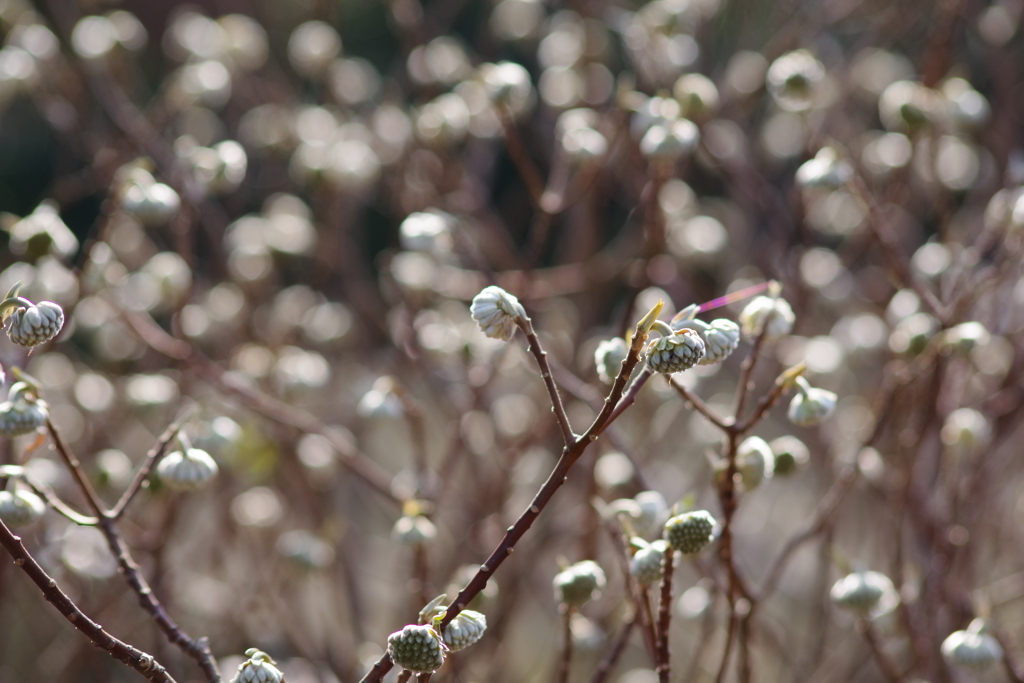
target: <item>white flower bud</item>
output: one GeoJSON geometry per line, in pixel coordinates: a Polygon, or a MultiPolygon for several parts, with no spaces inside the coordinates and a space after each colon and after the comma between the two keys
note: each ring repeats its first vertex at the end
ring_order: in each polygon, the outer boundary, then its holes
{"type": "Polygon", "coordinates": [[[974,619],[966,630],[956,631],[946,638],[942,644],[941,649],[942,654],[948,663],[961,667],[981,671],[1002,660],[1003,656],[1003,651],[997,640],[986,633],[984,621],[980,619],[974,619]]]}
{"type": "Polygon", "coordinates": [[[812,106],[817,87],[824,79],[826,74],[824,66],[807,50],[801,49],[783,55],[774,61],[767,72],[766,78],[769,91],[779,108],[789,111],[804,111],[812,106]]]}
{"type": "Polygon", "coordinates": [[[428,625],[420,625],[408,624],[400,631],[392,633],[388,639],[388,652],[395,664],[407,670],[419,673],[431,673],[443,666],[445,653],[447,647],[434,629],[428,625]]]}
{"type": "Polygon", "coordinates": [[[796,381],[799,390],[792,400],[788,410],[788,417],[791,422],[799,426],[809,427],[818,425],[835,410],[837,398],[835,393],[819,388],[812,388],[803,377],[798,377],[796,381]]]}
{"type": "Polygon", "coordinates": [[[284,683],[284,675],[275,665],[276,663],[269,655],[255,648],[250,648],[244,652],[250,658],[240,665],[232,683],[284,683]]]}
{"type": "Polygon", "coordinates": [[[19,307],[10,315],[7,333],[9,337],[14,343],[30,348],[54,338],[63,327],[64,315],[62,308],[56,303],[44,301],[37,304],[19,307]]]}
{"type": "Polygon", "coordinates": [[[553,582],[556,600],[563,604],[574,607],[579,607],[587,602],[600,596],[600,591],[604,586],[606,581],[604,572],[598,564],[590,560],[586,560],[575,564],[569,567],[555,576],[553,582]]]}
{"type": "Polygon", "coordinates": [[[666,374],[681,372],[690,368],[701,361],[705,355],[705,345],[698,333],[690,329],[683,329],[659,338],[650,342],[646,349],[646,365],[651,371],[666,374]]]}
{"type": "Polygon", "coordinates": [[[849,162],[840,158],[836,149],[829,145],[820,149],[814,158],[802,164],[796,172],[795,181],[799,186],[807,188],[819,188],[829,190],[833,190],[843,187],[853,176],[853,168],[849,162]]]}
{"type": "Polygon", "coordinates": [[[774,469],[774,456],[770,447],[762,438],[754,436],[746,439],[740,444],[737,450],[737,469],[739,473],[744,487],[749,491],[754,489],[766,479],[772,476],[774,469]]]}
{"type": "Polygon", "coordinates": [[[516,319],[527,319],[526,312],[516,297],[497,286],[487,286],[473,300],[470,311],[472,316],[486,336],[507,341],[511,340],[517,328],[516,319]]]}
{"type": "Polygon", "coordinates": [[[8,490],[0,491],[0,519],[9,527],[17,527],[30,525],[42,517],[46,508],[45,504],[36,494],[17,485],[12,482],[8,485],[8,490]]]}
{"type": "Polygon", "coordinates": [[[749,302],[740,314],[739,319],[743,334],[749,338],[755,338],[759,336],[764,328],[767,319],[768,327],[766,335],[766,342],[774,341],[790,333],[795,317],[791,307],[784,299],[765,296],[758,296],[749,302]]]}
{"type": "Polygon", "coordinates": [[[444,631],[444,641],[451,651],[458,651],[476,643],[482,638],[487,627],[486,617],[482,613],[472,610],[462,610],[448,625],[444,631]]]}
{"type": "Polygon", "coordinates": [[[844,608],[860,614],[868,614],[878,606],[887,593],[896,593],[891,580],[883,573],[871,571],[858,571],[850,574],[836,582],[831,589],[830,595],[833,602],[844,608]]]}
{"type": "Polygon", "coordinates": [[[622,362],[626,359],[628,352],[628,346],[623,338],[614,338],[609,340],[604,340],[599,343],[594,356],[596,370],[601,381],[606,384],[612,384],[618,375],[622,362]]]}

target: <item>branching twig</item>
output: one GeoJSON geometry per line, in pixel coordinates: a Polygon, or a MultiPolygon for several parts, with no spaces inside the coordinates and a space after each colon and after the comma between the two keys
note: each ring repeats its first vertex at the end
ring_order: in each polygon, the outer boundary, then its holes
{"type": "Polygon", "coordinates": [[[529,350],[534,356],[538,365],[552,404],[552,408],[561,431],[564,443],[568,448],[577,438],[571,427],[546,357],[546,353],[542,348],[529,318],[516,318],[516,323],[524,333],[529,343],[529,350]]]}
{"type": "Polygon", "coordinates": [[[191,417],[194,412],[194,408],[190,407],[184,411],[180,417],[168,427],[148,453],[144,462],[137,472],[133,480],[109,514],[112,519],[116,520],[121,517],[139,491],[148,485],[148,479],[153,469],[159,462],[166,452],[170,443],[177,435],[182,427],[191,417]]]}
{"type": "Polygon", "coordinates": [[[124,663],[154,683],[176,683],[164,667],[150,655],[114,637],[81,611],[29,553],[19,537],[13,534],[0,519],[0,542],[14,559],[14,564],[23,570],[39,588],[45,597],[71,624],[85,635],[98,647],[108,652],[110,656],[124,663]]]}

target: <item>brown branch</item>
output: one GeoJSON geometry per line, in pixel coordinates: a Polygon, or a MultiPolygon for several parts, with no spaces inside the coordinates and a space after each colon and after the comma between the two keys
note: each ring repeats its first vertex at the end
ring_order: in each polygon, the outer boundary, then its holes
{"type": "Polygon", "coordinates": [[[408,683],[412,676],[413,672],[407,669],[403,669],[397,678],[396,683],[408,683]]]}
{"type": "Polygon", "coordinates": [[[515,319],[516,324],[523,332],[529,343],[529,351],[533,354],[540,369],[552,406],[558,424],[566,447],[574,443],[577,438],[571,427],[551,371],[547,358],[547,354],[543,349],[532,325],[532,320],[520,317],[515,319]]]}
{"type": "Polygon", "coordinates": [[[14,559],[14,564],[24,571],[39,588],[47,601],[51,603],[72,625],[86,636],[98,647],[155,683],[175,683],[174,679],[168,674],[164,666],[150,655],[114,637],[81,611],[29,553],[20,538],[11,532],[0,519],[0,542],[14,559]]]}
{"type": "Polygon", "coordinates": [[[674,557],[675,551],[670,547],[663,553],[663,572],[661,584],[661,591],[659,609],[657,670],[659,683],[669,683],[671,674],[669,641],[672,606],[672,584],[674,568],[674,557]]]}
{"type": "Polygon", "coordinates": [[[33,480],[26,476],[22,480],[54,510],[77,525],[82,526],[94,526],[98,524],[98,518],[80,514],[71,508],[58,497],[49,486],[33,480]]]}

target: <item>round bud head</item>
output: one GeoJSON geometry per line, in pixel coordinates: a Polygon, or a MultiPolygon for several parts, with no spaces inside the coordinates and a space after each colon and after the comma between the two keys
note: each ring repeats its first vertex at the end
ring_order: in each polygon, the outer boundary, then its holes
{"type": "Polygon", "coordinates": [[[420,545],[434,539],[437,533],[436,527],[428,518],[421,515],[408,515],[398,518],[392,530],[392,539],[399,544],[410,546],[420,545]]]}
{"type": "Polygon", "coordinates": [[[165,184],[157,183],[146,185],[138,183],[130,183],[125,190],[121,202],[121,208],[144,224],[153,226],[165,224],[177,214],[180,208],[180,198],[174,189],[165,184]]]}
{"type": "Polygon", "coordinates": [[[770,446],[761,438],[756,436],[745,439],[739,446],[737,450],[737,469],[740,475],[744,488],[749,491],[754,489],[766,479],[771,477],[774,469],[774,457],[770,446]]]}
{"type": "Polygon", "coordinates": [[[770,447],[774,456],[774,462],[773,475],[785,475],[794,471],[808,462],[809,458],[809,449],[801,440],[792,436],[784,436],[771,441],[770,447]]]}
{"type": "Polygon", "coordinates": [[[960,667],[981,671],[1001,661],[1003,657],[1003,650],[997,640],[985,632],[985,625],[983,620],[975,619],[969,626],[967,630],[956,631],[946,638],[941,647],[942,654],[948,663],[960,667]]]}
{"type": "Polygon", "coordinates": [[[692,329],[700,335],[705,345],[705,356],[699,361],[699,365],[711,365],[722,361],[732,354],[739,345],[740,337],[740,328],[735,322],[725,319],[717,319],[709,323],[697,320],[682,320],[673,322],[672,327],[676,329],[692,329]]]}
{"type": "Polygon", "coordinates": [[[690,329],[682,329],[670,335],[664,336],[650,342],[646,349],[647,356],[646,361],[647,366],[651,371],[666,374],[670,374],[687,370],[702,360],[705,354],[705,345],[699,334],[690,329]]]}
{"type": "Polygon", "coordinates": [[[446,647],[435,630],[430,625],[415,625],[411,624],[406,626],[402,630],[391,634],[388,639],[388,652],[395,664],[407,670],[418,673],[431,673],[442,667],[446,647]]]}
{"type": "Polygon", "coordinates": [[[9,527],[17,527],[30,525],[42,517],[45,511],[45,504],[37,495],[30,491],[17,486],[11,487],[9,484],[9,490],[0,491],[0,519],[9,527]]]}
{"type": "Polygon", "coordinates": [[[211,456],[204,450],[194,448],[190,448],[183,451],[176,451],[169,454],[162,459],[157,468],[157,473],[162,483],[171,489],[181,491],[195,490],[205,486],[213,479],[218,472],[218,466],[211,456]]]}
{"type": "Polygon", "coordinates": [[[608,153],[608,140],[598,131],[589,127],[576,127],[566,130],[559,140],[563,151],[570,162],[576,165],[581,165],[601,159],[608,153]]]}
{"type": "Polygon", "coordinates": [[[822,389],[811,387],[803,377],[798,377],[796,381],[799,390],[790,403],[787,415],[791,422],[799,426],[809,427],[816,426],[833,413],[836,406],[837,397],[835,393],[822,389]]]}
{"type": "Polygon", "coordinates": [[[871,571],[858,571],[850,574],[836,582],[831,589],[830,598],[839,606],[859,614],[868,614],[879,604],[885,594],[895,591],[891,580],[883,573],[871,571]]]}
{"type": "Polygon", "coordinates": [[[590,560],[586,560],[572,565],[555,576],[553,582],[556,601],[571,607],[579,607],[592,599],[599,597],[601,588],[605,585],[605,574],[598,564],[590,560]]]}
{"type": "Polygon", "coordinates": [[[784,299],[759,296],[751,300],[740,314],[739,319],[743,334],[749,338],[755,338],[762,334],[767,320],[766,341],[775,341],[791,332],[795,317],[791,307],[784,299]]]}
{"type": "Polygon", "coordinates": [[[511,340],[517,328],[516,319],[527,319],[526,312],[516,297],[497,286],[487,286],[473,300],[470,310],[472,317],[486,336],[507,341],[511,340]]]}
{"type": "Polygon", "coordinates": [[[275,665],[276,663],[269,655],[255,648],[250,648],[244,653],[250,658],[240,665],[232,683],[284,683],[284,675],[275,665]]]}
{"type": "Polygon", "coordinates": [[[463,610],[449,623],[444,632],[444,639],[445,643],[451,651],[457,651],[474,644],[481,639],[487,627],[486,617],[482,613],[471,610],[463,610]]]}
{"type": "Polygon", "coordinates": [[[665,537],[672,548],[686,554],[697,554],[712,542],[716,521],[709,512],[702,510],[685,513],[671,518],[665,523],[665,537]]]}
{"type": "Polygon", "coordinates": [[[64,314],[62,308],[56,303],[44,301],[27,307],[20,307],[12,313],[9,319],[8,336],[14,343],[30,348],[54,338],[62,328],[64,321],[64,314]]]}
{"type": "Polygon", "coordinates": [[[640,548],[632,558],[630,564],[630,574],[639,584],[648,585],[660,581],[663,572],[662,567],[665,552],[668,548],[668,543],[663,540],[659,540],[640,548]]]}
{"type": "Polygon", "coordinates": [[[513,115],[517,116],[524,113],[530,109],[534,100],[533,86],[531,81],[529,72],[521,65],[511,61],[503,61],[495,64],[485,63],[479,67],[479,73],[487,93],[491,100],[497,104],[507,106],[513,115]]]}
{"type": "Polygon", "coordinates": [[[599,378],[606,384],[612,384],[617,376],[622,363],[627,358],[628,348],[624,338],[615,338],[608,340],[604,340],[599,343],[595,353],[595,365],[599,378]]]}
{"type": "Polygon", "coordinates": [[[15,383],[9,393],[9,400],[0,404],[0,435],[11,437],[32,433],[45,425],[48,415],[48,407],[46,402],[40,399],[30,399],[26,397],[24,391],[15,390],[20,386],[25,387],[24,383],[15,383]]]}

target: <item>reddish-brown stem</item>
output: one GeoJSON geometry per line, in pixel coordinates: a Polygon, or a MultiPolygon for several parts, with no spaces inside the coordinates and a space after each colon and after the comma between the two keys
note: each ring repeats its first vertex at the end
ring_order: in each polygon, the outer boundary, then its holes
{"type": "Polygon", "coordinates": [[[573,608],[565,606],[563,614],[562,635],[562,649],[560,654],[556,680],[557,683],[568,683],[573,653],[573,641],[571,629],[571,620],[573,608]]]}
{"type": "Polygon", "coordinates": [[[396,683],[408,683],[412,676],[413,672],[404,668],[399,674],[397,678],[396,683]]]}
{"type": "Polygon", "coordinates": [[[557,422],[561,431],[564,443],[567,447],[574,443],[577,438],[571,427],[551,371],[547,358],[547,354],[542,347],[532,325],[532,321],[528,318],[519,317],[514,320],[526,337],[529,343],[529,350],[535,358],[538,365],[548,393],[557,422]]]}
{"type": "Polygon", "coordinates": [[[669,641],[671,618],[672,592],[672,582],[674,570],[674,549],[668,548],[663,555],[662,576],[660,594],[658,629],[658,653],[657,670],[660,683],[669,683],[671,674],[669,641]]]}
{"type": "Polygon", "coordinates": [[[95,645],[155,683],[176,683],[164,667],[150,655],[114,637],[81,611],[29,553],[20,538],[12,533],[4,523],[0,520],[0,543],[12,555],[15,565],[22,569],[39,588],[47,601],[51,603],[72,625],[92,641],[95,645]]]}

